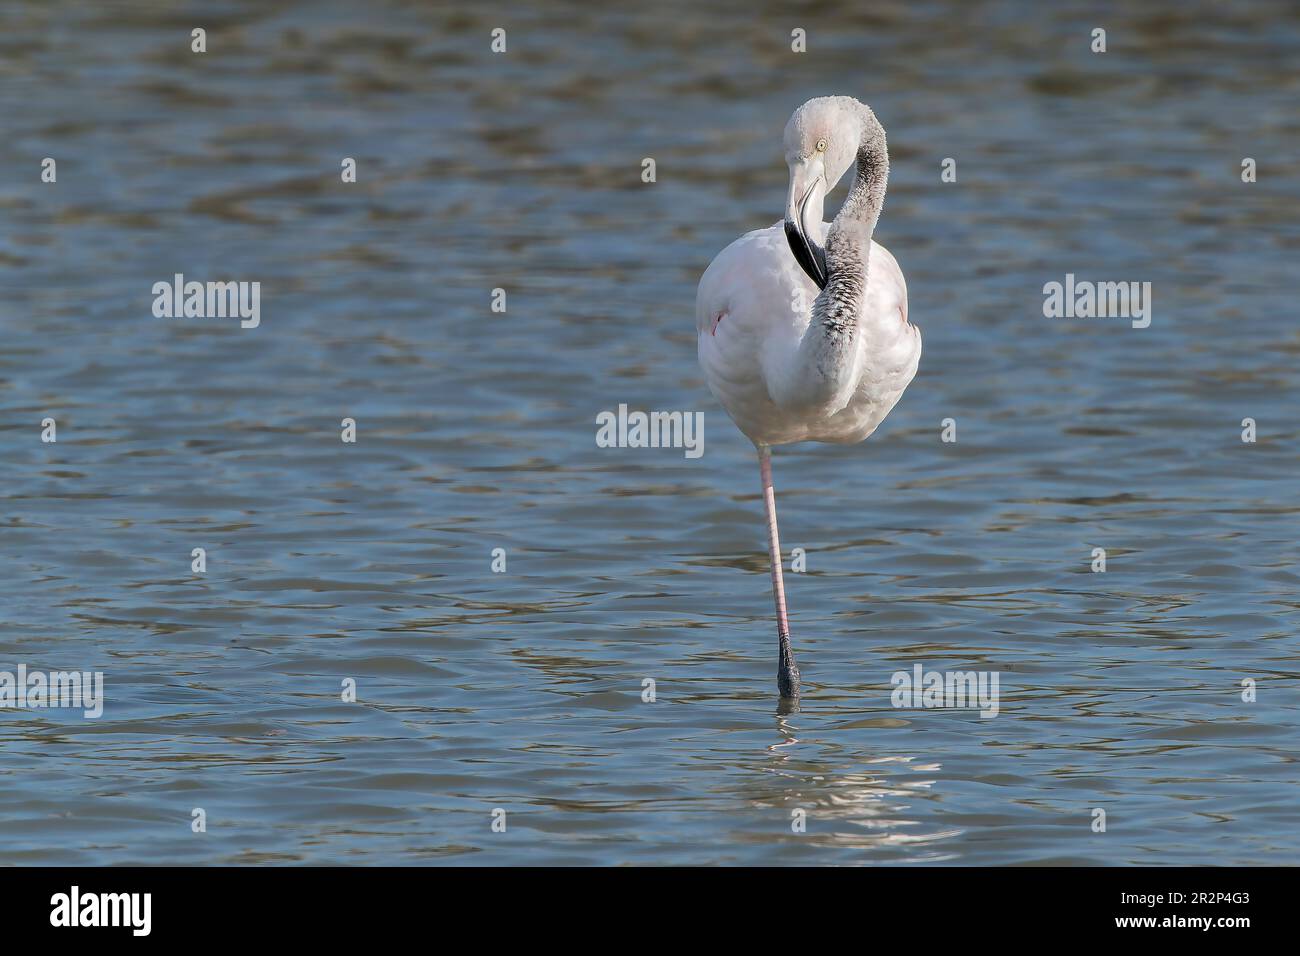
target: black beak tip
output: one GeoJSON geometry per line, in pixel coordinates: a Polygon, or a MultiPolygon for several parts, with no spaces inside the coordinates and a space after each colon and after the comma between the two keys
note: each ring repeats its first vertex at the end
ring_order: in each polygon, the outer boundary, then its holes
{"type": "MultiPolygon", "coordinates": [[[[787,218],[784,222],[784,231],[792,252],[804,244],[802,236],[795,224],[787,218]]],[[[795,256],[798,257],[797,251],[795,256]]]]}
{"type": "Polygon", "coordinates": [[[824,289],[828,281],[822,258],[812,244],[790,219],[784,221],[784,229],[789,246],[796,260],[804,271],[820,289],[824,289]]]}

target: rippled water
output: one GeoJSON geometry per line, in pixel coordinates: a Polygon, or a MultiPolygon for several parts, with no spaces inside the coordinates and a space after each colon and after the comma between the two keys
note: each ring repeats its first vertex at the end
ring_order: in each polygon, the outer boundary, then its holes
{"type": "Polygon", "coordinates": [[[415,4],[224,4],[198,18],[177,4],[8,6],[0,23],[2,348],[0,352],[0,668],[103,670],[108,703],[97,721],[73,711],[0,710],[0,860],[12,863],[1290,863],[1297,851],[1297,357],[1297,13],[1283,3],[1098,12],[1089,4],[762,6],[649,5],[637,12],[554,3],[450,13],[415,4]],[[779,218],[786,188],[778,137],[794,105],[832,91],[864,98],[889,129],[894,174],[878,237],[901,262],[925,345],[920,374],[881,430],[861,446],[791,445],[774,456],[784,546],[806,548],[809,571],[787,577],[806,698],[797,713],[776,712],[774,635],[754,453],[709,395],[695,361],[694,284],[712,257],[735,236],[779,218]],[[1152,325],[1042,317],[1042,284],[1065,276],[1153,283],[1152,325]],[[618,406],[705,412],[705,454],[595,447],[595,415],[618,406]],[[1000,673],[1001,714],[892,708],[890,675],[914,666],[1000,673]],[[262,282],[262,321],[153,318],[151,286],[174,275],[262,282]],[[188,51],[193,26],[207,27],[208,54],[188,51]],[[807,29],[809,53],[788,52],[793,27],[807,29]],[[1108,29],[1108,53],[1088,51],[1093,27],[1108,29]],[[58,159],[57,184],[38,181],[44,156],[58,159]],[[358,160],[357,184],[340,183],[341,158],[358,160]],[[1257,159],[1258,183],[1240,182],[1241,157],[1257,159]],[[958,183],[940,183],[942,158],[958,160],[958,183]],[[507,28],[507,54],[489,52],[495,26],[507,28]],[[207,573],[190,572],[194,547],[208,549],[207,573]],[[1094,547],[1108,550],[1107,573],[1089,571],[1094,547]],[[640,182],[642,158],[656,158],[657,183],[640,182]],[[340,442],[342,418],[357,420],[358,442],[340,442]],[[1242,418],[1257,420],[1259,441],[1240,441],[1242,418]],[[507,289],[508,312],[489,311],[495,287],[507,289]],[[41,443],[44,417],[57,420],[57,444],[41,443]],[[942,419],[957,421],[957,443],[940,442],[942,419]],[[207,833],[191,833],[192,809],[207,811],[207,833]]]}

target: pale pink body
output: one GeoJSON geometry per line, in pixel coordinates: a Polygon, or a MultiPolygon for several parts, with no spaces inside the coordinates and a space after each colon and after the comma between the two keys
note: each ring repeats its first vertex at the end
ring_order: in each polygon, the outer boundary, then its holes
{"type": "Polygon", "coordinates": [[[916,373],[921,352],[920,331],[908,322],[906,284],[899,266],[888,250],[873,241],[871,245],[866,298],[856,339],[857,385],[846,405],[838,409],[812,409],[796,404],[778,405],[775,384],[785,374],[809,325],[812,304],[819,290],[794,260],[780,224],[746,234],[733,242],[714,259],[699,282],[696,307],[698,354],[709,388],[741,431],[757,444],[776,445],[807,440],[840,443],[855,443],[869,436],[890,412],[916,373]]]}

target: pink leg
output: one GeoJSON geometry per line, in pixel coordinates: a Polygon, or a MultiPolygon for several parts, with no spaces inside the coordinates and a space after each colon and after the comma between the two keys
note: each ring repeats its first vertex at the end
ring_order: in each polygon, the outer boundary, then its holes
{"type": "Polygon", "coordinates": [[[770,567],[777,619],[779,650],[778,687],[781,698],[797,699],[799,695],[800,683],[800,674],[792,652],[783,580],[782,565],[770,461],[770,447],[760,444],[758,451],[766,517],[768,528],[770,567]]]}

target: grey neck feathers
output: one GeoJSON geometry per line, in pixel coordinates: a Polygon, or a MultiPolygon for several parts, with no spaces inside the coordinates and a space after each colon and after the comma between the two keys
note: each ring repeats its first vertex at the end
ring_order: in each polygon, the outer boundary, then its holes
{"type": "Polygon", "coordinates": [[[869,110],[864,118],[860,144],[857,152],[854,179],[847,196],[828,232],[825,246],[828,280],[814,307],[814,316],[819,318],[828,334],[851,337],[856,328],[856,318],[862,306],[865,294],[872,236],[882,208],[887,184],[889,166],[885,131],[869,110]]]}

